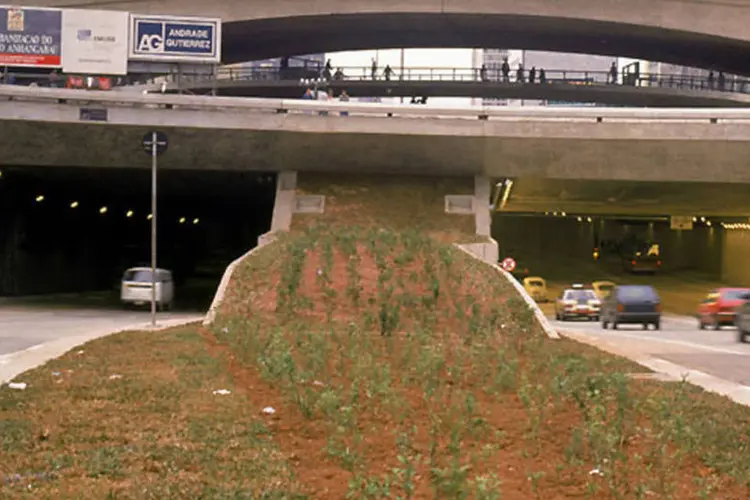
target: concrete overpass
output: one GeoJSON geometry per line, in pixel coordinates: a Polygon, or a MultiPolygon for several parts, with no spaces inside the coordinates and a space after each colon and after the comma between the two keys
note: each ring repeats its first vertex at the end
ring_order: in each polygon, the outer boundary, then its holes
{"type": "MultiPolygon", "coordinates": [[[[749,107],[750,95],[737,92],[723,92],[705,89],[686,89],[663,87],[639,87],[620,85],[597,84],[579,85],[563,83],[549,83],[545,84],[488,82],[476,81],[435,81],[331,80],[324,85],[337,97],[344,89],[351,97],[401,97],[410,98],[414,96],[449,97],[505,98],[509,99],[558,101],[576,103],[593,103],[617,106],[648,107],[749,107]]],[[[221,96],[248,97],[299,98],[304,91],[297,80],[220,80],[211,81],[207,80],[189,83],[170,83],[165,90],[169,93],[185,92],[202,95],[214,93],[221,96]]],[[[155,91],[161,91],[161,85],[148,86],[155,91]]]]}
{"type": "Polygon", "coordinates": [[[435,108],[428,106],[388,106],[375,104],[157,95],[0,86],[0,132],[5,142],[0,164],[49,166],[148,167],[150,161],[139,148],[142,135],[156,127],[165,130],[171,137],[170,151],[160,163],[165,168],[208,170],[386,172],[443,175],[485,175],[495,178],[533,177],[554,179],[724,183],[750,183],[750,171],[746,167],[750,151],[750,110],[586,108],[435,108]],[[351,116],[335,116],[345,109],[351,116]]]}
{"type": "Polygon", "coordinates": [[[721,3],[709,0],[602,0],[593,3],[588,0],[527,0],[415,0],[408,2],[368,0],[301,2],[294,0],[203,1],[199,0],[19,0],[14,4],[57,7],[102,8],[137,12],[221,17],[224,21],[224,62],[237,62],[276,56],[363,49],[417,47],[497,47],[627,56],[719,70],[735,74],[749,74],[747,59],[750,52],[750,34],[745,26],[750,14],[750,2],[746,0],[729,0],[721,3]]]}

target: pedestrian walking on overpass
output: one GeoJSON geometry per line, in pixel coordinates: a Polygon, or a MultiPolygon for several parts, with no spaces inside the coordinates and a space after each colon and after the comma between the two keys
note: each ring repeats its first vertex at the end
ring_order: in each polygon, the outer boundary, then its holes
{"type": "Polygon", "coordinates": [[[718,78],[718,90],[723,91],[725,90],[725,86],[726,82],[725,76],[723,72],[720,72],[718,78]]]}
{"type": "Polygon", "coordinates": [[[377,78],[378,64],[376,59],[372,57],[371,70],[371,76],[372,80],[376,80],[377,78]]]}
{"type": "Polygon", "coordinates": [[[613,61],[610,67],[609,74],[609,83],[613,84],[617,84],[617,65],[616,61],[613,61]]]}
{"type": "Polygon", "coordinates": [[[510,67],[507,58],[504,58],[501,68],[501,71],[504,83],[509,83],[509,79],[510,67]]]}
{"type": "Polygon", "coordinates": [[[532,66],[531,70],[529,72],[529,83],[535,83],[537,70],[535,66],[532,66]]]}
{"type": "Polygon", "coordinates": [[[390,81],[393,71],[390,65],[386,65],[386,67],[384,70],[384,77],[386,81],[390,81]]]}
{"type": "Polygon", "coordinates": [[[525,78],[523,64],[519,63],[517,70],[516,82],[519,83],[523,83],[525,82],[525,78]]]}
{"type": "Polygon", "coordinates": [[[713,89],[714,87],[714,72],[712,71],[710,71],[708,77],[708,87],[709,89],[713,89]]]}
{"type": "Polygon", "coordinates": [[[545,69],[541,68],[539,70],[539,83],[542,84],[546,84],[547,81],[545,69]]]}
{"type": "Polygon", "coordinates": [[[484,82],[487,81],[487,69],[485,64],[482,64],[482,65],[480,69],[480,80],[484,82]]]}

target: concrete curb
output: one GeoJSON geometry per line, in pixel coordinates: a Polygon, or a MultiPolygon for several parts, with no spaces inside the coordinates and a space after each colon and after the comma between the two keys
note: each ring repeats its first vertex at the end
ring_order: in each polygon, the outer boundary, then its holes
{"type": "Polygon", "coordinates": [[[530,296],[520,283],[509,273],[496,264],[488,262],[482,259],[460,244],[454,244],[458,249],[475,259],[491,267],[512,284],[523,299],[532,310],[539,324],[549,338],[557,340],[561,337],[549,321],[537,303],[530,296]]]}
{"type": "Polygon", "coordinates": [[[591,346],[603,351],[626,358],[657,373],[665,375],[672,380],[677,381],[684,380],[707,391],[724,396],[741,405],[750,406],[750,387],[730,381],[724,380],[709,374],[682,366],[654,356],[640,354],[634,350],[579,332],[563,331],[562,336],[591,346]]]}
{"type": "Polygon", "coordinates": [[[162,321],[153,330],[149,324],[140,323],[114,329],[98,329],[86,334],[72,336],[33,346],[21,351],[5,355],[0,355],[0,385],[13,380],[18,375],[26,371],[37,367],[52,359],[56,358],[76,347],[95,339],[127,331],[140,331],[144,330],[159,331],[177,326],[198,322],[202,319],[201,315],[192,317],[178,318],[162,321]]]}
{"type": "Polygon", "coordinates": [[[202,322],[202,326],[210,326],[215,321],[217,312],[223,302],[229,284],[236,268],[241,262],[250,257],[257,251],[274,240],[269,237],[269,233],[260,236],[258,240],[258,245],[230,263],[225,270],[216,293],[208,311],[205,316],[202,322]]]}

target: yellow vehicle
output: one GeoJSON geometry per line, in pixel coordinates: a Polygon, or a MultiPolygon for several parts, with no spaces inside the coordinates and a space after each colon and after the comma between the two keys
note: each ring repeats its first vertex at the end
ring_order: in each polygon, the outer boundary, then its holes
{"type": "Polygon", "coordinates": [[[615,287],[616,283],[609,281],[594,281],[591,285],[596,295],[599,300],[604,300],[612,291],[615,287]]]}
{"type": "Polygon", "coordinates": [[[537,302],[549,302],[546,281],[540,277],[527,277],[523,279],[523,287],[531,297],[531,298],[537,302]]]}

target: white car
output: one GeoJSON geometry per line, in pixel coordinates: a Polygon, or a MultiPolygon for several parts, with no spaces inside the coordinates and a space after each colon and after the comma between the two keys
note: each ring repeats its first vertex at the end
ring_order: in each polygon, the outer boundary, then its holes
{"type": "Polygon", "coordinates": [[[596,322],[600,316],[601,302],[598,298],[593,290],[584,288],[583,285],[577,284],[569,288],[564,290],[555,302],[555,318],[559,321],[566,321],[573,318],[585,318],[596,322]]]}
{"type": "MultiPolygon", "coordinates": [[[[128,305],[143,306],[151,303],[152,297],[152,275],[151,268],[145,267],[135,267],[126,270],[122,278],[121,285],[121,303],[128,305]]],[[[171,308],[174,298],[174,283],[172,273],[170,270],[156,268],[156,302],[159,309],[165,310],[171,308]]]]}

